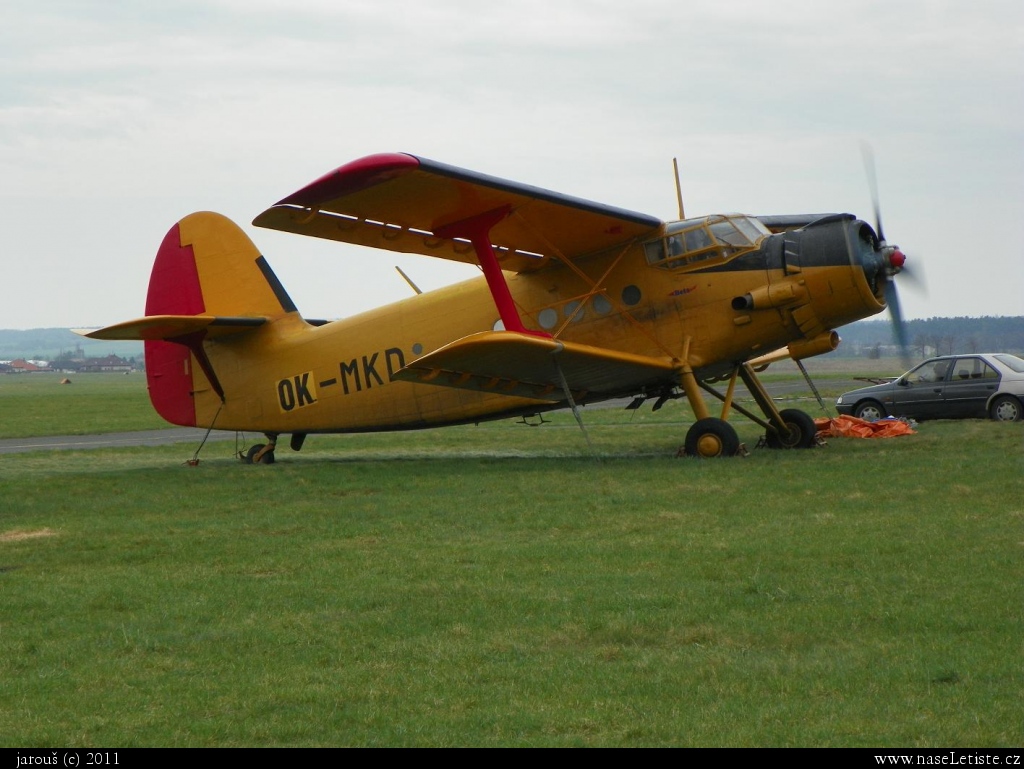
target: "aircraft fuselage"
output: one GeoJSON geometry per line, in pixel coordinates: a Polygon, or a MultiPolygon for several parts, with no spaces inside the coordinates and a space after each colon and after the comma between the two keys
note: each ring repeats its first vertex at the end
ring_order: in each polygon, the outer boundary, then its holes
{"type": "MultiPolygon", "coordinates": [[[[535,273],[506,274],[507,283],[525,328],[565,340],[690,365],[699,379],[721,375],[740,363],[791,343],[812,344],[834,328],[880,311],[885,306],[861,255],[872,247],[869,227],[848,217],[795,232],[773,234],[747,249],[713,248],[700,258],[675,259],[671,254],[673,223],[645,241],[535,273]]],[[[483,277],[413,297],[345,319],[313,327],[293,311],[243,336],[207,341],[203,344],[225,394],[223,403],[193,359],[191,372],[197,424],[222,429],[286,433],[360,432],[417,428],[478,421],[562,407],[564,398],[544,401],[394,380],[395,373],[423,355],[470,334],[498,329],[499,315],[483,277]]],[[[670,377],[650,384],[651,389],[679,384],[670,377]]],[[[631,393],[594,393],[593,400],[631,393]]]]}

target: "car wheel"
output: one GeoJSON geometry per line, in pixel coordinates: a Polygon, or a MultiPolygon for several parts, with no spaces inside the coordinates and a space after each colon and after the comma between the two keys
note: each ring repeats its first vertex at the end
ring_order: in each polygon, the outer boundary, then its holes
{"type": "Polygon", "coordinates": [[[1021,402],[1011,395],[1001,395],[994,399],[989,409],[992,420],[1010,422],[1022,420],[1022,407],[1021,402]]]}
{"type": "Polygon", "coordinates": [[[736,431],[730,424],[721,419],[715,418],[706,418],[697,421],[687,432],[684,446],[686,455],[704,458],[723,457],[733,456],[738,452],[740,444],[736,431]]]}
{"type": "Polygon", "coordinates": [[[773,449],[810,448],[816,445],[816,439],[817,429],[813,418],[805,412],[795,409],[786,409],[779,413],[788,429],[788,433],[784,436],[776,430],[769,430],[766,434],[766,444],[773,449]]]}
{"type": "Polygon", "coordinates": [[[857,405],[854,410],[853,415],[858,418],[867,421],[875,421],[887,417],[887,411],[882,405],[875,401],[866,401],[857,405]]]}

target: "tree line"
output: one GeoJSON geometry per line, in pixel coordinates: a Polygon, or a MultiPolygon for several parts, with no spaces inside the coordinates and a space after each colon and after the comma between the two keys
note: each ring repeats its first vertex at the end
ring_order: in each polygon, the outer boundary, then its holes
{"type": "MultiPolygon", "coordinates": [[[[912,353],[920,357],[937,355],[990,352],[1024,353],[1024,316],[1000,317],[987,316],[978,318],[966,317],[915,319],[905,321],[906,337],[912,353]]],[[[865,320],[840,328],[839,333],[843,341],[836,355],[878,357],[898,352],[893,327],[888,320],[865,320]]]]}

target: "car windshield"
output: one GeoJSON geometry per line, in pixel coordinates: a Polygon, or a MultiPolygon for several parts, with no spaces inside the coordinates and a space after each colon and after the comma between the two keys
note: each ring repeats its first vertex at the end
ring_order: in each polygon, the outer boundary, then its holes
{"type": "Polygon", "coordinates": [[[1017,356],[1008,354],[998,354],[993,356],[994,358],[1014,371],[1020,373],[1024,373],[1024,360],[1017,356]]]}

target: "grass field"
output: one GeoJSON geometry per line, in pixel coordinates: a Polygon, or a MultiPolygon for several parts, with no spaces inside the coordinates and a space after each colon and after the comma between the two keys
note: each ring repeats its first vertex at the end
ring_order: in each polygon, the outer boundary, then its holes
{"type": "MultiPolygon", "coordinates": [[[[234,446],[210,444],[197,468],[183,465],[195,446],[7,455],[0,466],[0,746],[252,745],[482,745],[486,746],[801,745],[990,747],[1020,745],[1024,740],[1024,437],[1021,424],[925,422],[915,436],[886,441],[833,440],[820,449],[796,452],[753,451],[749,458],[703,462],[673,458],[690,416],[675,402],[656,412],[586,411],[592,451],[565,413],[538,429],[507,422],[414,433],[310,438],[301,455],[281,450],[276,466],[245,466],[230,456],[234,446]]],[[[99,380],[50,399],[0,383],[0,422],[58,425],[60,433],[89,432],[78,422],[145,403],[143,378],[123,377],[123,391],[99,380]]],[[[160,423],[140,408],[124,421],[142,430],[160,423]]],[[[760,430],[739,420],[740,437],[753,449],[760,430]]]]}
{"type": "MultiPolygon", "coordinates": [[[[136,372],[129,375],[108,373],[74,375],[70,384],[62,384],[64,374],[0,375],[0,439],[73,434],[87,434],[139,430],[159,429],[168,425],[154,412],[148,398],[144,373],[136,372]]],[[[854,380],[854,376],[884,376],[899,374],[900,363],[892,359],[863,362],[846,359],[836,359],[825,362],[811,360],[806,363],[822,395],[832,398],[844,391],[868,384],[854,380]]],[[[802,380],[791,363],[773,365],[762,377],[768,386],[802,380]]],[[[810,394],[804,386],[801,391],[815,411],[820,408],[810,399],[810,394]]],[[[621,422],[629,415],[620,415],[617,421],[621,422]]]]}
{"type": "Polygon", "coordinates": [[[91,434],[109,432],[155,429],[169,426],[155,412],[149,402],[144,373],[137,372],[132,374],[85,374],[72,376],[70,384],[61,384],[64,374],[29,374],[0,376],[0,439],[70,434],[91,434]]]}

